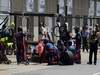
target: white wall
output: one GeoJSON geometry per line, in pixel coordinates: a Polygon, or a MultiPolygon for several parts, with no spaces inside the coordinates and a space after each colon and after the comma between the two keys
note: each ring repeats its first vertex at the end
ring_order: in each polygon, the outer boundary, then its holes
{"type": "Polygon", "coordinates": [[[29,12],[33,12],[34,10],[34,0],[26,0],[26,11],[29,12]]]}
{"type": "Polygon", "coordinates": [[[0,11],[10,11],[10,0],[0,0],[0,11]]]}
{"type": "Polygon", "coordinates": [[[96,16],[100,16],[100,2],[97,2],[96,14],[96,16]]]}

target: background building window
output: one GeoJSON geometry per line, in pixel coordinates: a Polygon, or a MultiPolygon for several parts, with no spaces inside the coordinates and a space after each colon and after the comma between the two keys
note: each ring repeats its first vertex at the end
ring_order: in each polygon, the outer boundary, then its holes
{"type": "Polygon", "coordinates": [[[10,12],[10,0],[0,0],[0,11],[6,11],[10,12]]]}
{"type": "Polygon", "coordinates": [[[34,0],[26,0],[26,11],[29,12],[33,12],[34,10],[34,0]]]}

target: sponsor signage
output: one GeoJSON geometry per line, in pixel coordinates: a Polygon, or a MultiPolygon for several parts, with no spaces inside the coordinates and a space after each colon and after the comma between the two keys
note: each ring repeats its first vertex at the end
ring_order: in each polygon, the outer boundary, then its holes
{"type": "Polygon", "coordinates": [[[29,12],[33,12],[34,8],[34,0],[26,0],[26,11],[29,12]]]}
{"type": "Polygon", "coordinates": [[[65,15],[65,11],[64,0],[58,0],[59,8],[59,14],[65,15]]]}
{"type": "Polygon", "coordinates": [[[45,0],[38,0],[38,12],[40,13],[44,13],[45,11],[45,0]]]}
{"type": "Polygon", "coordinates": [[[73,14],[72,13],[73,5],[73,0],[67,0],[67,12],[65,12],[69,15],[73,14]]]}

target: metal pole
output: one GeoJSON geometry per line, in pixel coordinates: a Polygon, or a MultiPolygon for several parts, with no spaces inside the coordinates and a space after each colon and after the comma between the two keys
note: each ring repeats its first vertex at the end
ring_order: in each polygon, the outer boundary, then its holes
{"type": "Polygon", "coordinates": [[[15,29],[14,27],[15,31],[14,30],[15,34],[17,32],[17,28],[16,21],[17,23],[16,19],[17,21],[17,16],[15,14],[14,17],[15,29]]]}
{"type": "MultiPolygon", "coordinates": [[[[96,12],[97,4],[97,0],[94,0],[94,18],[96,18],[96,12]]],[[[96,19],[94,19],[94,25],[96,23],[96,19]]],[[[93,24],[93,28],[94,30],[94,26],[93,24]]]]}
{"type": "Polygon", "coordinates": [[[65,2],[65,16],[67,16],[67,0],[65,2]]]}
{"type": "Polygon", "coordinates": [[[94,17],[96,17],[96,8],[97,2],[96,4],[97,0],[94,0],[94,17]]]}

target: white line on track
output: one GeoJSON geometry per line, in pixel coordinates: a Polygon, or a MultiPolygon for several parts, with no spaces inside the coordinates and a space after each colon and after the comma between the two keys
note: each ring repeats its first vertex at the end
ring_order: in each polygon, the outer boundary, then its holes
{"type": "Polygon", "coordinates": [[[96,73],[92,75],[100,75],[100,72],[96,73]]]}

